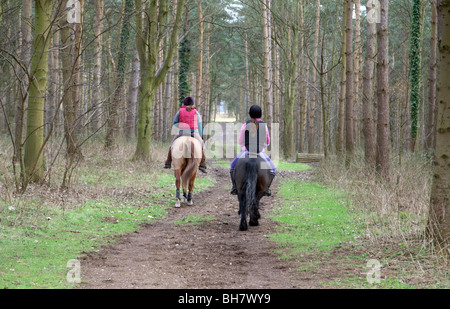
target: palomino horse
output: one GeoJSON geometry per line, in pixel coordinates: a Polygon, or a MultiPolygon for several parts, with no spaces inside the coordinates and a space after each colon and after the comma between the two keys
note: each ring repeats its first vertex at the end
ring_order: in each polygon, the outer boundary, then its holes
{"type": "Polygon", "coordinates": [[[260,219],[259,204],[260,199],[264,196],[270,182],[270,168],[268,168],[266,161],[260,157],[250,157],[246,156],[239,159],[234,172],[234,177],[238,193],[239,207],[239,212],[241,219],[239,229],[243,231],[248,229],[247,222],[247,215],[250,215],[249,225],[254,226],[259,225],[258,220],[260,219]]]}
{"type": "Polygon", "coordinates": [[[202,145],[198,140],[190,136],[181,136],[174,141],[172,145],[172,162],[174,170],[174,174],[176,179],[176,202],[175,207],[181,207],[180,184],[183,189],[183,202],[187,201],[188,206],[193,206],[192,196],[192,192],[194,188],[194,184],[197,173],[198,167],[202,157],[202,145]]]}

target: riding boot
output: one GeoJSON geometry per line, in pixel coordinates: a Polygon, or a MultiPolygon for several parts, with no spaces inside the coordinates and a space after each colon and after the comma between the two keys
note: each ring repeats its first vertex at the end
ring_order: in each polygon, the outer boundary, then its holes
{"type": "Polygon", "coordinates": [[[171,147],[170,147],[167,158],[165,164],[164,168],[166,169],[170,169],[171,168],[172,156],[171,151],[172,153],[172,151],[171,147]]]}
{"type": "Polygon", "coordinates": [[[274,178],[276,174],[277,173],[271,172],[270,173],[270,179],[268,187],[265,193],[266,196],[271,196],[271,192],[270,187],[274,178]]]}
{"type": "Polygon", "coordinates": [[[202,150],[202,157],[201,161],[199,165],[199,170],[203,172],[203,173],[207,173],[206,168],[207,170],[206,164],[206,160],[204,152],[204,150],[202,150]]]}
{"type": "Polygon", "coordinates": [[[232,184],[232,189],[230,193],[232,195],[238,195],[237,188],[236,189],[236,184],[235,180],[233,176],[234,170],[231,170],[230,173],[232,184]]]}

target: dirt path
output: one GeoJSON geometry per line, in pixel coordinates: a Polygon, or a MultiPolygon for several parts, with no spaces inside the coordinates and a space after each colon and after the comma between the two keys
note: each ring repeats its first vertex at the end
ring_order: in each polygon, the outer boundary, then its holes
{"type": "Polygon", "coordinates": [[[100,252],[88,254],[81,264],[83,282],[79,288],[99,289],[106,288],[159,288],[166,289],[179,288],[225,288],[229,289],[240,288],[268,288],[277,289],[304,288],[295,267],[286,260],[281,260],[276,252],[276,244],[266,236],[275,230],[276,223],[268,218],[275,197],[266,197],[261,200],[261,215],[260,226],[251,228],[243,233],[238,230],[239,218],[237,212],[237,197],[229,195],[230,185],[228,170],[212,167],[208,173],[217,180],[215,186],[204,192],[193,195],[195,205],[190,207],[172,208],[165,218],[144,226],[137,232],[119,239],[116,245],[102,249],[100,252]],[[200,225],[175,225],[175,221],[183,219],[190,214],[215,218],[200,225]]]}

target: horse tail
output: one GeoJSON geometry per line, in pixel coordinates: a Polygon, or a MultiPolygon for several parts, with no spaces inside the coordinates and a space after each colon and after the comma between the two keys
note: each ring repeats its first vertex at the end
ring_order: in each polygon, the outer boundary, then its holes
{"type": "Polygon", "coordinates": [[[246,166],[246,207],[248,213],[252,213],[257,204],[256,194],[256,190],[258,171],[258,167],[256,158],[252,158],[247,161],[246,166]]]}
{"type": "Polygon", "coordinates": [[[184,184],[188,183],[189,179],[197,167],[196,165],[196,161],[194,157],[195,150],[195,146],[193,142],[192,142],[187,141],[184,145],[184,157],[187,161],[187,164],[183,172],[182,176],[182,180],[184,184]],[[189,150],[188,143],[190,143],[190,153],[189,155],[189,150]]]}

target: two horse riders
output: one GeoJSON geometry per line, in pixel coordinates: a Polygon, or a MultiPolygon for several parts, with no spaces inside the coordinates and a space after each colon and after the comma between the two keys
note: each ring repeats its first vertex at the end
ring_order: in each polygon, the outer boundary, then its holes
{"type": "MultiPolygon", "coordinates": [[[[237,195],[237,191],[234,176],[234,172],[238,159],[252,153],[256,154],[266,161],[270,169],[270,178],[269,185],[266,191],[266,196],[271,196],[270,186],[276,174],[276,168],[269,156],[265,153],[265,149],[270,143],[270,137],[268,128],[262,120],[262,111],[259,105],[252,105],[249,110],[250,119],[241,127],[240,134],[238,142],[242,147],[240,154],[232,161],[230,168],[230,174],[232,182],[232,195],[237,195]]],[[[178,111],[174,118],[174,125],[178,127],[179,132],[174,138],[171,144],[165,164],[164,168],[171,169],[172,155],[172,146],[174,141],[178,138],[184,135],[189,135],[200,141],[202,145],[202,158],[198,168],[204,173],[207,173],[205,154],[205,149],[203,139],[202,119],[200,114],[196,109],[194,105],[194,101],[192,97],[188,96],[183,101],[184,105],[178,111]]]]}

